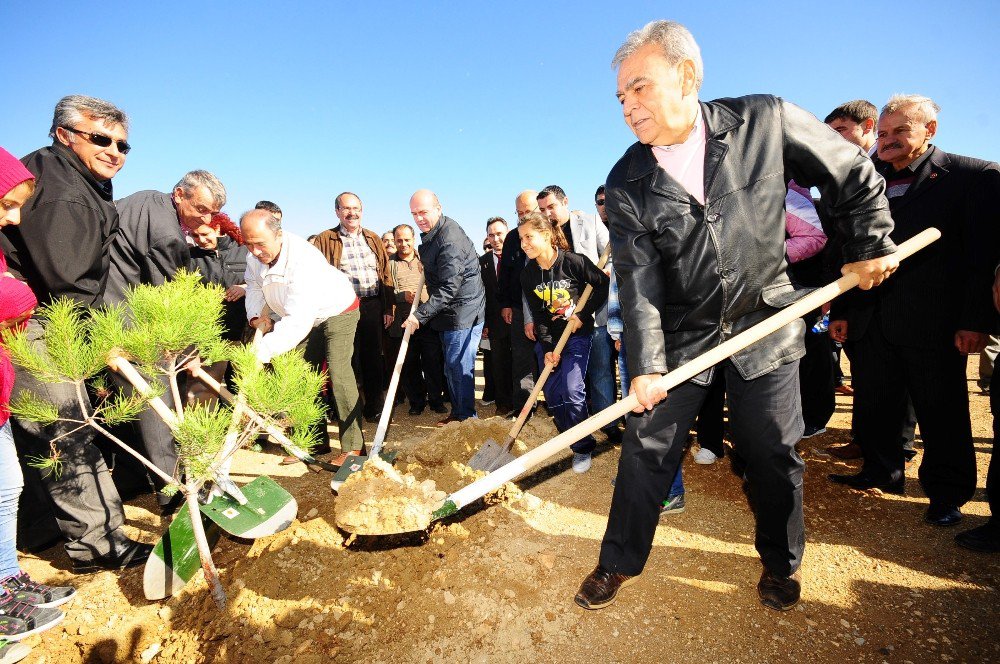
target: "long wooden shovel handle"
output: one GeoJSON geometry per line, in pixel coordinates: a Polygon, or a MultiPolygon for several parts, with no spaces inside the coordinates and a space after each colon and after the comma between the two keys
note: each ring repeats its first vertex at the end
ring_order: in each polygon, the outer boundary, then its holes
{"type": "MultiPolygon", "coordinates": [[[[503,445],[503,450],[506,452],[510,450],[516,437],[519,433],[545,384],[556,365],[547,363],[536,381],[533,389],[508,433],[503,445]]],[[[573,331],[568,324],[558,341],[553,353],[557,355],[562,353],[573,331]]],[[[576,306],[576,310],[582,309],[588,301],[593,291],[592,285],[588,284],[585,288],[576,306]]],[[[598,269],[603,270],[610,258],[611,246],[609,241],[602,254],[597,265],[598,269]]]]}
{"type": "MultiPolygon", "coordinates": [[[[384,443],[392,411],[395,404],[395,397],[411,334],[410,328],[405,328],[388,388],[379,422],[369,456],[373,457],[378,455],[384,443]]],[[[410,311],[410,315],[414,314],[419,303],[423,289],[424,279],[424,274],[421,270],[410,311]]]]}
{"type": "MultiPolygon", "coordinates": [[[[757,324],[659,378],[653,385],[667,391],[690,379],[852,288],[860,282],[858,275],[852,272],[829,284],[812,292],[757,324]]],[[[444,516],[491,492],[576,441],[625,415],[640,405],[636,396],[633,392],[628,397],[585,420],[486,476],[453,493],[435,515],[444,516]]],[[[895,254],[901,261],[940,238],[941,232],[935,228],[929,228],[899,245],[895,254]]]]}

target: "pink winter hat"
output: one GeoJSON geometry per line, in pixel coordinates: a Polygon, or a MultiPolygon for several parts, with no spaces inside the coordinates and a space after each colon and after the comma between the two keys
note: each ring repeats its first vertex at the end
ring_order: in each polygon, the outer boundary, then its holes
{"type": "Polygon", "coordinates": [[[0,196],[5,195],[18,185],[28,180],[33,180],[34,176],[19,160],[0,146],[0,196]]]}

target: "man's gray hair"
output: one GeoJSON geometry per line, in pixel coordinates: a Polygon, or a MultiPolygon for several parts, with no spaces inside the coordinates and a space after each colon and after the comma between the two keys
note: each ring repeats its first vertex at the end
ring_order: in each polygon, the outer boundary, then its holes
{"type": "Polygon", "coordinates": [[[612,61],[612,69],[618,69],[624,60],[646,45],[655,44],[659,46],[669,64],[675,66],[684,60],[693,60],[695,71],[695,89],[699,91],[703,81],[703,63],[699,47],[689,30],[677,22],[661,20],[648,23],[641,29],[631,32],[617,51],[612,61]]]}
{"type": "Polygon", "coordinates": [[[881,111],[882,115],[893,113],[912,106],[917,107],[917,118],[921,123],[926,124],[937,119],[937,113],[941,110],[939,105],[934,102],[931,98],[921,95],[911,94],[893,94],[883,107],[881,111]]]}
{"type": "Polygon", "coordinates": [[[86,118],[100,120],[120,125],[128,132],[128,116],[120,109],[113,104],[104,100],[83,95],[68,95],[59,100],[55,107],[53,118],[49,134],[50,138],[55,138],[57,128],[61,126],[74,127],[86,118]]]}
{"type": "Polygon", "coordinates": [[[179,188],[187,195],[190,195],[194,189],[202,186],[206,187],[212,196],[217,209],[223,207],[227,201],[225,188],[219,179],[208,171],[202,170],[195,170],[189,172],[183,176],[181,180],[175,185],[174,189],[179,188]]]}

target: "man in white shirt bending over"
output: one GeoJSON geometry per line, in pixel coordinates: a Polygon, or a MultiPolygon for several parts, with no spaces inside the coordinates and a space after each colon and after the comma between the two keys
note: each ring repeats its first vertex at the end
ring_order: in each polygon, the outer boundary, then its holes
{"type": "MultiPolygon", "coordinates": [[[[359,302],[348,277],[328,263],[321,252],[302,238],[282,230],[280,221],[267,210],[251,210],[242,216],[240,222],[245,245],[255,260],[246,262],[246,310],[250,325],[266,333],[256,347],[258,359],[264,363],[270,362],[271,358],[301,345],[304,349],[306,359],[318,366],[326,359],[336,407],[342,455],[360,451],[364,442],[360,422],[359,394],[351,365],[355,332],[359,316],[359,302]],[[265,303],[277,321],[270,316],[261,316],[265,303]]],[[[326,425],[322,423],[321,439],[324,443],[317,452],[322,453],[330,451],[326,425]]],[[[343,459],[335,459],[331,463],[338,465],[343,459]]]]}

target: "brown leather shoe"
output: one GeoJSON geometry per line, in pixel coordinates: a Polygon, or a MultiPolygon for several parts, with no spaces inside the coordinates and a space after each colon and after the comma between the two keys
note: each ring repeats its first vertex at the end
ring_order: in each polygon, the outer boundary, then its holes
{"type": "Polygon", "coordinates": [[[584,579],[574,599],[575,603],[583,608],[591,610],[601,609],[613,603],[620,589],[634,582],[638,577],[609,572],[599,565],[584,579]]]}
{"type": "Polygon", "coordinates": [[[827,447],[826,451],[836,458],[848,460],[862,458],[863,454],[859,445],[853,442],[842,445],[827,447]]]}
{"type": "Polygon", "coordinates": [[[839,394],[846,396],[851,396],[855,393],[853,389],[850,385],[844,384],[836,386],[834,391],[839,394]]]}
{"type": "Polygon", "coordinates": [[[436,427],[442,427],[450,423],[459,420],[450,415],[436,423],[436,427]]]}
{"type": "Polygon", "coordinates": [[[784,611],[790,610],[799,601],[801,590],[801,574],[799,569],[789,577],[779,577],[765,569],[758,584],[758,593],[760,601],[764,606],[775,610],[784,611]]]}
{"type": "MultiPolygon", "coordinates": [[[[345,452],[329,460],[329,463],[334,466],[341,467],[345,462],[350,453],[345,452]]],[[[357,453],[356,451],[351,453],[357,453]]]]}

